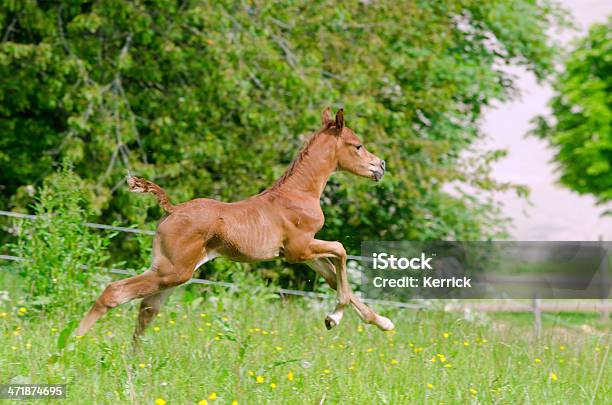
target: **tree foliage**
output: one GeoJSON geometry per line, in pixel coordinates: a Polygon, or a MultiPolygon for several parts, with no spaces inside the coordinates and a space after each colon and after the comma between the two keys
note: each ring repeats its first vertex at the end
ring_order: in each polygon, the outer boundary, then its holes
{"type": "Polygon", "coordinates": [[[223,200],[237,200],[261,191],[283,173],[307,135],[318,128],[322,108],[345,106],[348,126],[356,131],[371,150],[388,161],[389,173],[379,185],[342,174],[332,177],[323,198],[327,226],[319,237],[342,240],[355,254],[362,239],[487,239],[503,232],[496,205],[489,192],[511,186],[494,182],[488,175],[490,162],[504,155],[498,150],[463,158],[480,135],[478,124],[483,108],[514,95],[512,76],[504,72],[503,65],[522,65],[543,79],[551,72],[556,51],[546,34],[551,26],[566,22],[557,5],[548,1],[515,0],[371,1],[290,1],[286,2],[244,1],[21,1],[2,0],[0,67],[0,177],[2,205],[17,209],[26,207],[31,198],[26,190],[53,172],[55,162],[69,157],[92,199],[100,221],[155,222],[161,213],[151,200],[127,193],[124,181],[127,171],[152,179],[167,189],[174,203],[202,195],[223,200]]]}
{"type": "Polygon", "coordinates": [[[593,194],[601,204],[612,201],[612,15],[606,23],[593,25],[586,36],[577,42],[574,49],[566,59],[564,69],[557,77],[554,84],[555,95],[550,103],[552,117],[538,117],[536,121],[537,126],[534,133],[549,142],[555,151],[555,160],[559,166],[561,174],[560,179],[562,184],[582,194],[593,194]]]}

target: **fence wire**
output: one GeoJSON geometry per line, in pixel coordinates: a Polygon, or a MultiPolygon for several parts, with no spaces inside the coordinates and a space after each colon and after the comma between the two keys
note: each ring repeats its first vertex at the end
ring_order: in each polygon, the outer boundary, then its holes
{"type": "MultiPolygon", "coordinates": [[[[94,223],[85,223],[85,226],[92,228],[106,230],[149,235],[156,235],[155,231],[151,230],[94,223]]],[[[383,305],[409,309],[423,309],[430,306],[423,303],[406,303],[394,301],[369,299],[359,297],[366,303],[383,305]]],[[[276,292],[282,295],[290,295],[321,299],[334,299],[336,295],[306,291],[280,288],[276,292]]],[[[199,284],[219,286],[229,288],[238,288],[236,284],[232,283],[195,278],[190,279],[192,280],[182,285],[199,284]]],[[[0,210],[0,216],[4,216],[23,219],[34,220],[38,220],[37,216],[33,215],[0,210]]],[[[106,268],[110,273],[131,276],[137,274],[135,270],[112,268],[106,268]]],[[[564,321],[557,316],[543,312],[542,315],[554,320],[569,327],[576,327],[564,321]]],[[[29,259],[16,256],[6,255],[0,255],[0,260],[17,261],[25,261],[29,259]]],[[[363,262],[372,260],[371,258],[351,255],[347,255],[347,259],[363,262]]],[[[535,312],[534,306],[514,300],[510,300],[524,305],[526,312],[535,312]]],[[[88,269],[88,266],[82,265],[81,268],[88,269]]]]}

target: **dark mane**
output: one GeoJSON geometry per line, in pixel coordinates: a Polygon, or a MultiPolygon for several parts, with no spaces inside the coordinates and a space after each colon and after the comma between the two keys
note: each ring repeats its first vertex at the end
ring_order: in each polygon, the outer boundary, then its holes
{"type": "Polygon", "coordinates": [[[333,123],[330,123],[330,125],[325,126],[313,134],[304,144],[296,157],[289,166],[282,176],[273,183],[273,185],[262,193],[276,189],[286,181],[294,172],[296,168],[303,159],[308,155],[309,149],[318,137],[324,133],[328,130],[333,127],[333,123]]]}

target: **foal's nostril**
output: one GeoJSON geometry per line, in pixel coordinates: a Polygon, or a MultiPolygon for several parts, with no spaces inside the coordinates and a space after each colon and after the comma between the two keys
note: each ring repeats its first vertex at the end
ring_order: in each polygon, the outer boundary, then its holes
{"type": "Polygon", "coordinates": [[[386,164],[385,160],[381,160],[381,166],[384,171],[386,168],[386,164]]]}

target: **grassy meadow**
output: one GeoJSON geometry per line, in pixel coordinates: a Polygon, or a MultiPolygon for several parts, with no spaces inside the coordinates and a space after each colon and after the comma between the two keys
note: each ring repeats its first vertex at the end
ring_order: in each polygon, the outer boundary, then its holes
{"type": "Polygon", "coordinates": [[[137,313],[137,303],[127,304],[112,311],[85,337],[79,339],[66,334],[71,315],[40,316],[32,314],[25,302],[6,300],[0,304],[0,382],[67,383],[67,399],[60,403],[133,404],[369,403],[500,403],[504,404],[609,403],[612,393],[609,353],[609,324],[602,324],[596,316],[565,316],[561,325],[546,317],[542,339],[536,341],[529,321],[522,315],[478,315],[467,321],[461,314],[438,311],[380,310],[395,322],[397,330],[387,333],[361,324],[353,310],[347,312],[341,324],[331,331],[325,330],[323,319],[332,302],[300,298],[280,301],[271,297],[269,291],[250,287],[231,292],[200,286],[190,286],[176,292],[147,332],[140,351],[132,350],[131,337],[137,313]]]}

